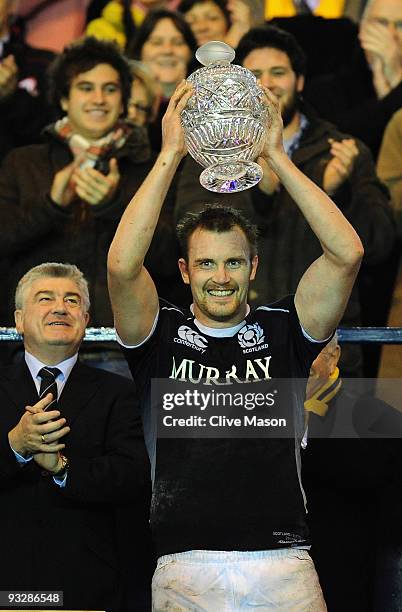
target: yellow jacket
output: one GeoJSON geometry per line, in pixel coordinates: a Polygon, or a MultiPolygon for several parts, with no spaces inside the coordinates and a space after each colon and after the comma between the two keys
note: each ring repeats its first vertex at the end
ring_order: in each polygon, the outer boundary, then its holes
{"type": "MultiPolygon", "coordinates": [[[[296,15],[296,11],[293,0],[265,0],[265,17],[267,20],[275,17],[291,17],[296,15]]],[[[317,7],[313,12],[315,16],[321,16],[327,18],[340,18],[343,14],[345,0],[320,0],[320,1],[317,7]]]]}
{"type": "MultiPolygon", "coordinates": [[[[86,34],[104,40],[115,40],[124,51],[126,43],[126,37],[123,24],[123,6],[116,0],[111,0],[104,8],[100,17],[91,21],[88,25],[86,30],[86,34]]],[[[137,26],[141,24],[145,15],[144,11],[138,6],[132,5],[131,10],[134,22],[137,26]]]]}

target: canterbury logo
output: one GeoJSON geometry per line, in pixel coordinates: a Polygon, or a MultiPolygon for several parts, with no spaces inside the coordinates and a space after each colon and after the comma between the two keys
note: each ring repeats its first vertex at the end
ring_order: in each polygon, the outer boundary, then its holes
{"type": "Polygon", "coordinates": [[[238,342],[242,348],[249,348],[261,345],[264,342],[265,338],[263,330],[257,322],[253,324],[248,324],[242,327],[238,334],[238,342]]]}
{"type": "Polygon", "coordinates": [[[186,340],[191,343],[201,348],[207,348],[208,340],[202,336],[194,330],[187,326],[182,325],[178,330],[178,335],[181,339],[186,340]]]}
{"type": "Polygon", "coordinates": [[[201,336],[198,332],[185,325],[179,327],[177,333],[179,338],[174,338],[174,342],[186,345],[199,351],[204,353],[208,345],[208,341],[205,337],[201,336]]]}

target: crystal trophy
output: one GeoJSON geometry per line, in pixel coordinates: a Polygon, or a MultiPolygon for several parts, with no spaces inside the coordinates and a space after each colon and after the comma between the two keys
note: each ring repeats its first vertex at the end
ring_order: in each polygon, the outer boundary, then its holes
{"type": "Polygon", "coordinates": [[[262,168],[254,161],[262,150],[267,121],[267,110],[262,100],[263,94],[257,83],[255,76],[246,68],[231,64],[235,56],[234,50],[224,42],[212,41],[200,47],[196,53],[197,60],[204,66],[191,74],[187,79],[194,87],[194,94],[189,100],[181,116],[187,148],[191,156],[201,165],[205,167],[200,176],[200,182],[203,187],[214,192],[225,193],[238,192],[249,188],[257,184],[263,176],[262,168]]]}

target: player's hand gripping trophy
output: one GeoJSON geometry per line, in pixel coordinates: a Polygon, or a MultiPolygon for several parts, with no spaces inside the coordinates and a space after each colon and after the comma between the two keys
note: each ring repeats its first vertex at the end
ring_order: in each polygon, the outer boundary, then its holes
{"type": "Polygon", "coordinates": [[[192,157],[206,169],[200,175],[200,185],[211,191],[223,193],[238,192],[254,186],[261,180],[263,173],[262,168],[254,161],[262,151],[267,120],[267,109],[263,102],[263,93],[257,83],[255,76],[245,68],[231,64],[235,56],[234,49],[222,42],[212,41],[200,47],[196,53],[197,60],[204,66],[190,75],[187,80],[194,86],[194,94],[189,100],[181,116],[187,148],[192,157]]]}

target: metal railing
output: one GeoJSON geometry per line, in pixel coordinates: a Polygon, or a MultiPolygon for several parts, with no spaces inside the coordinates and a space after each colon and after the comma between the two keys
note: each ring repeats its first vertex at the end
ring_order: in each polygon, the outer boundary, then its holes
{"type": "MultiPolygon", "coordinates": [[[[337,329],[339,341],[343,343],[354,343],[393,344],[395,345],[402,344],[402,327],[355,327],[353,328],[341,328],[337,329]]],[[[116,340],[115,328],[107,327],[88,327],[83,341],[90,342],[111,342],[116,340]]],[[[9,327],[0,327],[0,341],[17,341],[21,340],[21,336],[17,333],[15,328],[9,327]]]]}

